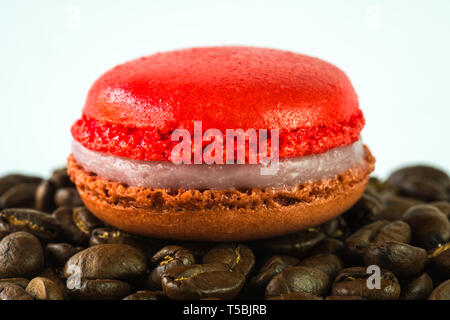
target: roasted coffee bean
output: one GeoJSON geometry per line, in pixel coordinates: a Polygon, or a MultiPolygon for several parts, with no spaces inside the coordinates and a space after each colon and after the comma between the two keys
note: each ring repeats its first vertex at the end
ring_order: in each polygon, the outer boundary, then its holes
{"type": "Polygon", "coordinates": [[[410,281],[404,290],[402,290],[401,299],[404,300],[425,300],[429,296],[433,289],[433,283],[430,277],[426,272],[416,278],[410,281]]]}
{"type": "Polygon", "coordinates": [[[26,292],[37,300],[64,300],[64,295],[62,290],[51,280],[47,278],[41,277],[36,277],[31,280],[26,288],[26,292]]]}
{"type": "Polygon", "coordinates": [[[37,188],[37,184],[33,183],[24,183],[13,186],[9,189],[0,196],[0,208],[4,208],[25,207],[32,208],[34,205],[35,193],[37,188]]]}
{"type": "Polygon", "coordinates": [[[317,269],[301,266],[294,266],[286,269],[276,275],[267,285],[265,293],[266,298],[293,292],[302,292],[318,296],[322,296],[326,294],[330,285],[330,281],[328,275],[317,269]]]}
{"type": "Polygon", "coordinates": [[[82,206],[84,205],[75,187],[68,187],[66,188],[62,188],[58,189],[55,195],[54,200],[55,203],[57,207],[63,207],[61,206],[73,208],[82,206]]]}
{"type": "Polygon", "coordinates": [[[436,249],[430,251],[429,257],[430,259],[430,268],[433,274],[436,278],[445,279],[450,278],[450,242],[449,242],[441,246],[436,249]]]}
{"type": "Polygon", "coordinates": [[[331,254],[319,254],[317,255],[309,256],[301,261],[298,265],[317,269],[325,273],[329,277],[330,283],[332,282],[340,270],[344,268],[344,264],[342,260],[338,256],[331,254]]]}
{"type": "Polygon", "coordinates": [[[167,299],[167,298],[162,291],[156,291],[140,290],[133,294],[127,296],[122,300],[163,300],[167,299]]]}
{"type": "Polygon", "coordinates": [[[61,269],[57,268],[46,267],[39,273],[38,277],[43,277],[49,279],[59,287],[65,298],[67,298],[68,297],[65,278],[63,280],[61,273],[61,269]]]}
{"type": "Polygon", "coordinates": [[[273,256],[267,260],[256,275],[250,279],[245,289],[246,295],[255,298],[259,298],[263,296],[266,287],[270,280],[276,275],[285,269],[293,266],[299,263],[299,259],[289,256],[273,256]]]}
{"type": "Polygon", "coordinates": [[[0,279],[0,286],[4,283],[11,283],[19,286],[23,288],[24,289],[26,288],[29,282],[29,280],[25,278],[2,278],[4,279],[0,279]]]}
{"type": "Polygon", "coordinates": [[[340,271],[333,284],[332,291],[332,295],[337,296],[361,296],[370,300],[395,300],[399,298],[401,290],[399,282],[393,273],[385,269],[381,269],[380,289],[373,287],[369,287],[368,282],[369,278],[372,274],[367,272],[366,267],[350,267],[352,268],[347,268],[340,271]]]}
{"type": "Polygon", "coordinates": [[[24,231],[32,234],[39,238],[44,243],[51,242],[58,239],[60,232],[60,228],[57,222],[49,215],[43,212],[31,209],[19,208],[21,209],[5,209],[0,212],[0,230],[9,232],[24,231]]]}
{"type": "Polygon", "coordinates": [[[383,201],[379,195],[365,192],[355,205],[350,209],[346,212],[345,212],[343,216],[347,222],[351,230],[355,230],[358,226],[366,224],[381,219],[381,215],[385,209],[385,206],[383,201]]]}
{"type": "Polygon", "coordinates": [[[437,202],[433,202],[429,204],[432,205],[439,209],[440,211],[450,219],[450,203],[447,201],[435,201],[437,202]]]}
{"type": "Polygon", "coordinates": [[[158,241],[151,239],[132,234],[110,227],[106,227],[102,228],[97,228],[92,230],[89,242],[90,246],[94,246],[100,244],[126,244],[136,248],[142,252],[147,258],[151,258],[154,253],[156,248],[160,247],[160,243],[158,241]]]}
{"type": "MultiPolygon", "coordinates": [[[[70,207],[81,200],[64,167],[54,172],[49,180],[17,175],[0,177],[0,199],[6,199],[6,205],[16,204],[40,210],[8,208],[0,212],[0,299],[114,299],[137,300],[182,299],[232,299],[311,300],[341,300],[394,299],[413,300],[446,298],[449,285],[439,286],[433,292],[433,282],[437,284],[450,278],[450,222],[450,206],[448,198],[437,200],[430,190],[440,189],[428,182],[412,182],[416,194],[405,192],[406,188],[372,178],[359,202],[343,215],[314,228],[277,238],[250,241],[243,244],[158,240],[132,234],[107,226],[84,208],[70,207]],[[378,265],[381,269],[381,289],[368,289],[368,285],[374,285],[376,274],[368,273],[365,267],[344,268],[344,263],[378,265]],[[36,235],[40,241],[27,239],[9,240],[19,230],[36,235]],[[125,245],[127,250],[105,249],[101,247],[112,244],[125,245]],[[6,250],[2,239],[11,242],[11,247],[6,250]],[[51,215],[46,213],[61,205],[69,205],[60,207],[51,215]],[[31,266],[27,266],[37,259],[41,261],[31,266]],[[35,190],[32,201],[29,190],[35,190]],[[258,271],[252,277],[253,268],[258,271]],[[146,260],[151,264],[148,271],[146,260]],[[41,245],[46,245],[44,254],[41,245]]],[[[447,197],[450,189],[446,187],[445,192],[447,197]]]]}
{"type": "Polygon", "coordinates": [[[295,256],[299,258],[306,256],[311,249],[323,240],[325,239],[325,235],[319,228],[311,228],[309,229],[288,235],[269,239],[265,239],[249,242],[249,246],[258,254],[263,255],[288,255],[295,256]]]}
{"type": "Polygon", "coordinates": [[[0,283],[0,300],[33,300],[33,297],[28,294],[22,287],[12,283],[6,283],[8,282],[4,283],[0,283]]]}
{"type": "Polygon", "coordinates": [[[0,241],[0,278],[30,277],[38,273],[44,266],[44,255],[42,247],[38,239],[34,235],[24,232],[16,232],[7,236],[0,241]]]}
{"type": "Polygon", "coordinates": [[[387,196],[394,195],[398,192],[395,186],[379,179],[376,177],[370,177],[369,182],[367,186],[367,189],[371,189],[376,192],[382,196],[387,196]]]}
{"type": "Polygon", "coordinates": [[[6,230],[2,230],[3,227],[1,221],[0,224],[0,240],[2,239],[10,233],[10,232],[6,230]]]}
{"type": "Polygon", "coordinates": [[[189,299],[215,298],[224,299],[232,299],[237,295],[243,286],[245,281],[244,275],[239,272],[230,272],[225,264],[202,264],[204,265],[177,266],[166,272],[162,278],[162,285],[165,295],[172,299],[178,300],[189,299]]]}
{"type": "Polygon", "coordinates": [[[75,247],[68,243],[48,243],[45,248],[46,257],[56,266],[64,266],[68,259],[77,253],[85,249],[82,247],[75,247]]]}
{"type": "Polygon", "coordinates": [[[114,300],[121,299],[130,294],[131,289],[129,284],[123,281],[107,279],[87,280],[83,280],[79,283],[70,279],[67,283],[71,298],[75,299],[86,300],[114,300]]]}
{"type": "Polygon", "coordinates": [[[217,245],[216,241],[212,243],[210,242],[201,242],[189,241],[183,242],[185,241],[181,242],[176,242],[173,244],[180,246],[181,246],[191,251],[196,261],[201,261],[204,255],[213,247],[217,245]]]}
{"type": "Polygon", "coordinates": [[[326,238],[321,242],[314,247],[310,252],[310,255],[313,255],[325,253],[335,254],[341,257],[344,251],[344,242],[340,240],[331,238],[326,238]]]}
{"type": "Polygon", "coordinates": [[[234,244],[230,243],[228,244],[224,244],[218,245],[213,248],[208,252],[207,252],[203,258],[203,264],[210,264],[221,263],[226,264],[230,271],[235,272],[241,272],[245,277],[249,274],[253,268],[255,263],[255,258],[253,253],[247,246],[240,244],[234,244]]]}
{"type": "Polygon", "coordinates": [[[86,246],[88,243],[91,235],[91,231],[104,225],[103,223],[94,216],[87,208],[83,207],[72,208],[66,207],[60,207],[53,213],[53,217],[58,221],[61,228],[62,234],[65,240],[71,243],[82,246],[86,246]]]}
{"type": "Polygon", "coordinates": [[[428,299],[431,300],[450,300],[450,279],[442,283],[433,290],[428,299]]]}
{"type": "Polygon", "coordinates": [[[274,272],[278,273],[287,268],[293,266],[297,265],[300,261],[298,258],[291,256],[273,256],[268,259],[265,262],[262,266],[259,271],[259,273],[264,273],[268,271],[273,275],[271,276],[276,275],[272,273],[274,272]]]}
{"type": "Polygon", "coordinates": [[[177,246],[166,246],[161,249],[151,258],[151,262],[154,267],[147,277],[146,280],[146,287],[150,289],[155,290],[161,289],[161,278],[165,272],[176,266],[186,266],[195,264],[195,259],[191,251],[183,247],[177,246]]]}
{"type": "Polygon", "coordinates": [[[126,281],[134,281],[140,278],[145,274],[147,267],[145,258],[140,251],[130,246],[121,244],[101,244],[84,250],[74,255],[67,261],[63,270],[64,277],[67,278],[67,287],[72,298],[92,300],[93,299],[120,299],[128,295],[131,289],[130,285],[126,281]]]}
{"type": "Polygon", "coordinates": [[[347,223],[343,217],[339,217],[334,219],[333,219],[325,223],[320,226],[321,230],[325,233],[325,235],[331,238],[338,239],[342,239],[349,235],[350,230],[347,224],[347,223]]]}
{"type": "Polygon", "coordinates": [[[402,221],[394,221],[387,224],[380,229],[374,240],[377,244],[378,243],[389,241],[396,241],[404,243],[410,243],[411,239],[411,229],[408,224],[402,221]]]}
{"type": "Polygon", "coordinates": [[[361,296],[329,296],[324,299],[326,300],[367,300],[367,299],[361,296]]]}
{"type": "Polygon", "coordinates": [[[436,168],[425,166],[412,166],[403,168],[392,173],[387,180],[388,183],[395,185],[401,195],[422,199],[426,201],[444,200],[448,200],[448,191],[450,187],[450,180],[448,175],[444,172],[436,168]]]}
{"type": "Polygon", "coordinates": [[[289,293],[288,293],[277,296],[267,298],[267,300],[323,300],[323,298],[321,297],[302,292],[291,292],[289,293]]]}
{"type": "MultiPolygon", "coordinates": [[[[364,194],[367,194],[374,197],[379,198],[381,200],[382,200],[384,196],[373,187],[373,185],[367,184],[366,187],[365,191],[364,189],[364,194]]],[[[387,196],[386,194],[385,196],[387,196]]],[[[395,192],[394,193],[395,195],[395,192]]]]}
{"type": "Polygon", "coordinates": [[[419,200],[398,196],[392,196],[384,199],[386,207],[381,215],[382,219],[392,221],[401,220],[403,216],[409,208],[419,204],[423,204],[423,202],[419,200]]]}
{"type": "Polygon", "coordinates": [[[50,178],[50,182],[51,180],[57,187],[58,188],[71,187],[75,187],[75,185],[71,182],[70,178],[67,173],[67,168],[64,167],[56,170],[53,172],[50,178]]]}
{"type": "Polygon", "coordinates": [[[345,240],[345,252],[352,260],[360,262],[364,249],[368,247],[369,245],[388,241],[409,242],[411,235],[411,231],[406,223],[398,222],[391,222],[384,220],[380,220],[364,226],[359,229],[345,240]]]}
{"type": "Polygon", "coordinates": [[[109,279],[131,281],[139,279],[146,273],[147,267],[146,259],[139,250],[127,245],[119,244],[103,244],[88,248],[72,256],[65,264],[63,272],[65,278],[74,277],[78,277],[82,279],[109,279]]]}
{"type": "Polygon", "coordinates": [[[421,248],[412,246],[407,244],[393,241],[389,241],[369,246],[364,250],[363,257],[364,264],[367,266],[372,265],[376,265],[382,268],[390,270],[399,277],[408,277],[419,273],[423,268],[427,260],[427,254],[425,250],[421,248]]]}
{"type": "Polygon", "coordinates": [[[55,184],[50,180],[43,180],[38,186],[35,193],[34,205],[34,209],[46,212],[52,212],[55,208],[54,198],[57,188],[55,184]]]}
{"type": "Polygon", "coordinates": [[[39,177],[31,176],[27,176],[19,174],[12,174],[1,177],[0,178],[0,196],[4,194],[6,191],[15,186],[21,184],[26,183],[35,184],[35,185],[39,184],[42,179],[39,177]]]}
{"type": "Polygon", "coordinates": [[[418,205],[409,209],[404,215],[402,219],[411,226],[413,243],[428,250],[435,248],[447,242],[450,237],[450,223],[446,216],[435,207],[430,205],[418,205]]]}

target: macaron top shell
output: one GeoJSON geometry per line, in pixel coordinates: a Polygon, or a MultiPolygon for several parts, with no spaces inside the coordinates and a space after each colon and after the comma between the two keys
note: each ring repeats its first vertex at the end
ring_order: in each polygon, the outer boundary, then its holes
{"type": "Polygon", "coordinates": [[[343,71],[331,64],[319,59],[287,51],[249,47],[207,47],[180,50],[155,54],[128,62],[112,69],[100,77],[90,89],[83,112],[83,117],[72,126],[72,136],[88,149],[139,160],[154,161],[170,161],[170,152],[174,144],[169,137],[173,130],[183,128],[193,132],[193,121],[202,121],[203,132],[211,128],[219,129],[224,135],[227,129],[279,129],[280,141],[280,158],[288,158],[323,152],[342,145],[347,145],[358,140],[364,121],[353,86],[343,71]]]}

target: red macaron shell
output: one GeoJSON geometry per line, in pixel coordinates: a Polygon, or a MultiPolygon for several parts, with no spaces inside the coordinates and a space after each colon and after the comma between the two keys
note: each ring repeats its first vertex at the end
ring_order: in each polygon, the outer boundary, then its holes
{"type": "Polygon", "coordinates": [[[170,153],[175,142],[170,141],[172,130],[184,128],[193,132],[193,121],[202,121],[203,132],[213,127],[225,133],[225,129],[280,129],[280,158],[289,158],[324,152],[332,148],[349,144],[357,140],[364,124],[364,118],[359,108],[357,96],[345,73],[333,65],[316,58],[281,50],[247,47],[206,47],[180,50],[156,54],[131,61],[116,67],[107,72],[96,81],[89,92],[82,116],[72,127],[72,136],[88,149],[139,160],[156,161],[170,160],[170,153]]]}

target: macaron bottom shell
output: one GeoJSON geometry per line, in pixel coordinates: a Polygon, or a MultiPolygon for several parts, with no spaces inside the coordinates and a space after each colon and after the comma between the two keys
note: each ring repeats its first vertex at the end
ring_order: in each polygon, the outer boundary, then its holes
{"type": "Polygon", "coordinates": [[[160,189],[133,187],[100,178],[93,173],[85,171],[72,155],[68,157],[68,173],[75,184],[85,205],[100,219],[113,226],[129,232],[157,238],[204,241],[240,241],[279,236],[319,225],[339,215],[351,207],[362,195],[374,166],[375,160],[368,148],[364,146],[365,154],[364,161],[332,178],[311,182],[307,182],[288,188],[259,188],[238,190],[160,189]]]}

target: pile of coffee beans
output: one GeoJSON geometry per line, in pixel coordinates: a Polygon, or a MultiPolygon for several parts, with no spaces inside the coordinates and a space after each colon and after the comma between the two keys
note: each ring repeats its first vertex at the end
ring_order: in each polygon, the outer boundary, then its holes
{"type": "Polygon", "coordinates": [[[385,182],[371,177],[368,187],[359,201],[343,215],[320,226],[282,237],[237,243],[182,242],[147,238],[130,234],[107,225],[97,219],[84,207],[76,190],[63,168],[54,172],[49,179],[16,174],[0,177],[0,300],[122,299],[129,300],[192,299],[349,300],[422,300],[450,300],[450,205],[449,201],[450,181],[447,174],[435,168],[424,166],[414,166],[395,171],[385,182]]]}

